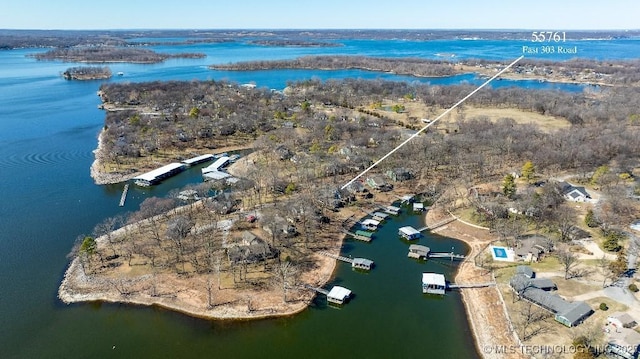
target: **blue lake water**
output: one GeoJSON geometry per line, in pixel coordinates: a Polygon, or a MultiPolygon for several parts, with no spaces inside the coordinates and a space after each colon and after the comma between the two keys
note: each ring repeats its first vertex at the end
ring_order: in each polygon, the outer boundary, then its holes
{"type": "MultiPolygon", "coordinates": [[[[379,266],[370,274],[354,273],[345,265],[339,265],[334,281],[352,289],[357,295],[354,301],[341,310],[328,309],[321,300],[302,314],[289,318],[251,322],[213,322],[194,319],[157,309],[95,304],[64,306],[56,299],[56,291],[68,261],[66,256],[77,236],[88,232],[104,218],[136,209],[140,202],[150,195],[162,195],[179,186],[201,181],[197,171],[186,172],[152,189],[131,188],[125,208],[117,207],[121,185],[97,186],[88,175],[98,135],[104,119],[96,93],[102,81],[70,82],[62,79],[60,73],[74,64],[55,62],[39,62],[25,55],[44,50],[0,50],[0,273],[0,358],[148,357],[159,358],[222,356],[239,357],[324,357],[338,355],[381,357],[417,357],[429,352],[435,357],[474,357],[475,353],[459,296],[455,292],[440,300],[423,297],[420,291],[420,272],[439,271],[451,277],[454,268],[440,262],[420,263],[406,260],[407,245],[396,238],[396,228],[406,224],[421,225],[421,217],[406,216],[385,225],[378,239],[370,244],[345,242],[344,253],[373,258],[379,266]]],[[[154,65],[110,64],[113,73],[123,71],[125,76],[112,78],[113,82],[164,80],[227,79],[241,83],[253,82],[262,87],[281,89],[290,81],[312,78],[356,78],[427,82],[442,85],[461,83],[480,84],[481,80],[472,75],[461,75],[448,78],[429,79],[355,70],[337,71],[282,70],[247,72],[208,71],[207,65],[245,60],[291,58],[304,55],[331,54],[437,58],[438,54],[453,53],[457,56],[505,60],[518,58],[522,41],[382,41],[348,40],[342,48],[286,48],[254,46],[242,43],[205,44],[155,47],[158,51],[205,52],[205,59],[177,59],[154,65]]],[[[636,40],[579,41],[580,55],[592,58],[640,58],[640,42],[636,40]]],[[[582,86],[506,80],[493,82],[492,86],[522,86],[534,88],[554,88],[565,91],[582,91],[582,86]]],[[[459,253],[466,249],[460,242],[428,235],[420,241],[437,250],[448,251],[453,245],[459,253]]]]}

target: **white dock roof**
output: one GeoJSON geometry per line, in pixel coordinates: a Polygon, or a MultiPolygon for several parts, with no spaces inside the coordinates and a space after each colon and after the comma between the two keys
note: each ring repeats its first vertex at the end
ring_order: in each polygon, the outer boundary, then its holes
{"type": "Polygon", "coordinates": [[[351,291],[349,289],[339,286],[334,286],[330,291],[327,296],[330,298],[334,298],[338,300],[343,301],[351,295],[351,291]]]}
{"type": "Polygon", "coordinates": [[[362,225],[373,225],[377,226],[380,225],[380,221],[375,220],[371,219],[365,219],[362,223],[362,225]]]}
{"type": "Polygon", "coordinates": [[[161,167],[148,172],[133,178],[136,180],[142,180],[152,182],[163,175],[170,172],[183,167],[184,165],[180,163],[171,163],[161,167]]]}
{"type": "Polygon", "coordinates": [[[184,160],[182,163],[187,165],[191,165],[195,163],[198,163],[213,159],[215,157],[211,154],[205,154],[203,155],[184,160]]]}
{"type": "Polygon", "coordinates": [[[218,158],[215,162],[208,166],[202,169],[202,173],[205,174],[209,172],[219,171],[219,168],[223,166],[229,161],[230,157],[226,156],[225,156],[218,158]]]}
{"type": "Polygon", "coordinates": [[[433,273],[423,273],[422,278],[422,283],[425,284],[434,284],[440,286],[446,286],[446,283],[445,278],[443,274],[433,273]]]}
{"type": "Polygon", "coordinates": [[[420,233],[419,231],[414,228],[410,226],[400,227],[399,230],[400,232],[408,236],[419,235],[420,233]]]}

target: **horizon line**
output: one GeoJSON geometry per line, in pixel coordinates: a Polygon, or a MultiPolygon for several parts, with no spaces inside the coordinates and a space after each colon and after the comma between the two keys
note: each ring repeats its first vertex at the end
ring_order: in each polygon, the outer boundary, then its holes
{"type": "MultiPolygon", "coordinates": [[[[252,27],[242,28],[237,28],[65,28],[0,28],[0,31],[539,31],[539,28],[337,28],[328,27],[324,28],[250,28],[252,27]]],[[[599,29],[592,29],[582,28],[580,29],[554,29],[553,31],[597,32],[621,32],[640,31],[640,28],[630,29],[621,28],[599,29]]]]}

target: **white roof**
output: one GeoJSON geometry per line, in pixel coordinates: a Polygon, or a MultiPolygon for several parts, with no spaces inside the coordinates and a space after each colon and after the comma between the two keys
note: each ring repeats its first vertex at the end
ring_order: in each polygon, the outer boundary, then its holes
{"type": "Polygon", "coordinates": [[[401,209],[400,207],[392,206],[391,205],[386,207],[388,210],[395,211],[400,211],[401,209]]]}
{"type": "Polygon", "coordinates": [[[212,159],[214,158],[212,154],[205,154],[200,156],[199,156],[182,161],[182,163],[189,165],[195,163],[201,162],[207,160],[212,159]]]}
{"type": "Polygon", "coordinates": [[[425,284],[433,284],[441,286],[446,286],[446,283],[445,278],[443,274],[433,273],[423,273],[422,278],[422,283],[425,284]]]}
{"type": "Polygon", "coordinates": [[[362,258],[354,258],[353,261],[354,265],[355,264],[365,265],[370,267],[373,263],[373,261],[368,259],[362,258]]]}
{"type": "Polygon", "coordinates": [[[208,179],[218,180],[223,179],[231,176],[228,173],[220,171],[208,171],[210,172],[203,173],[203,178],[204,176],[207,180],[208,179]]]}
{"type": "Polygon", "coordinates": [[[151,171],[138,176],[133,178],[136,180],[142,180],[152,182],[158,177],[175,170],[184,166],[183,164],[179,163],[171,163],[151,171]]]}
{"type": "Polygon", "coordinates": [[[377,226],[381,223],[379,221],[371,219],[366,219],[361,223],[364,225],[373,225],[377,226]]]}
{"type": "Polygon", "coordinates": [[[342,301],[347,298],[351,295],[351,291],[349,289],[339,286],[334,286],[330,291],[328,295],[328,297],[337,299],[342,301]]]}
{"type": "Polygon", "coordinates": [[[209,172],[211,172],[218,171],[220,167],[224,166],[229,160],[231,158],[227,156],[223,156],[223,157],[218,158],[215,162],[208,166],[202,169],[202,173],[205,174],[209,172]]]}
{"type": "Polygon", "coordinates": [[[413,208],[416,209],[424,209],[424,204],[419,202],[415,202],[417,203],[413,203],[413,208]]]}
{"type": "Polygon", "coordinates": [[[406,226],[404,227],[399,228],[399,231],[407,235],[414,235],[419,234],[421,233],[414,228],[410,226],[406,226]]]}
{"type": "Polygon", "coordinates": [[[388,218],[389,216],[390,215],[385,213],[379,212],[375,212],[374,214],[373,212],[373,216],[381,218],[388,218]]]}

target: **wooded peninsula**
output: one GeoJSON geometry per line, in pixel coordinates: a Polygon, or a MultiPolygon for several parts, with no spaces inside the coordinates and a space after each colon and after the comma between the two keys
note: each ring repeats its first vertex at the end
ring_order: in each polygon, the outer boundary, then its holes
{"type": "MultiPolygon", "coordinates": [[[[623,253],[629,246],[625,229],[638,213],[640,152],[640,92],[635,74],[626,75],[624,64],[578,60],[560,63],[526,62],[512,72],[549,68],[596,76],[609,86],[592,86],[579,93],[511,88],[483,89],[373,169],[366,181],[341,189],[348,181],[476,88],[468,85],[442,86],[375,80],[309,80],[291,83],[281,92],[222,81],[180,81],[102,84],[99,93],[106,116],[91,174],[98,183],[121,182],[159,166],[205,153],[247,150],[227,171],[239,181],[212,181],[189,187],[191,197],[147,198],[136,213],[106,219],[90,234],[80,236],[72,253],[73,261],[58,292],[64,302],[99,300],[156,305],[207,318],[253,318],[292,314],[306,308],[314,294],[307,287],[320,287],[329,281],[336,262],[321,253],[339,254],[344,234],[359,218],[406,193],[419,193],[418,199],[433,206],[429,213],[452,214],[478,227],[491,229],[492,236],[465,262],[486,276],[495,274],[502,282],[513,269],[486,258],[485,248],[496,241],[516,248],[526,235],[544,234],[555,269],[565,269],[565,279],[580,275],[572,233],[584,226],[610,253],[623,253]],[[596,206],[582,207],[567,202],[559,178],[568,178],[602,194],[596,206]]],[[[298,66],[329,68],[355,68],[430,76],[455,73],[473,65],[409,59],[391,60],[371,58],[313,57],[288,61],[233,64],[216,68],[244,70],[298,66]]],[[[507,305],[522,340],[541,340],[546,317],[525,318],[522,301],[507,305]]],[[[623,259],[607,261],[603,278],[614,278],[623,259]]],[[[492,287],[483,296],[488,304],[500,300],[492,287]]],[[[491,319],[505,325],[508,319],[499,313],[491,319]]],[[[482,236],[475,232],[458,238],[468,241],[482,236]]],[[[477,62],[474,66],[499,66],[491,62],[477,62]]],[[[464,297],[478,306],[478,298],[464,297]]],[[[562,340],[572,332],[562,331],[562,340]]]]}

